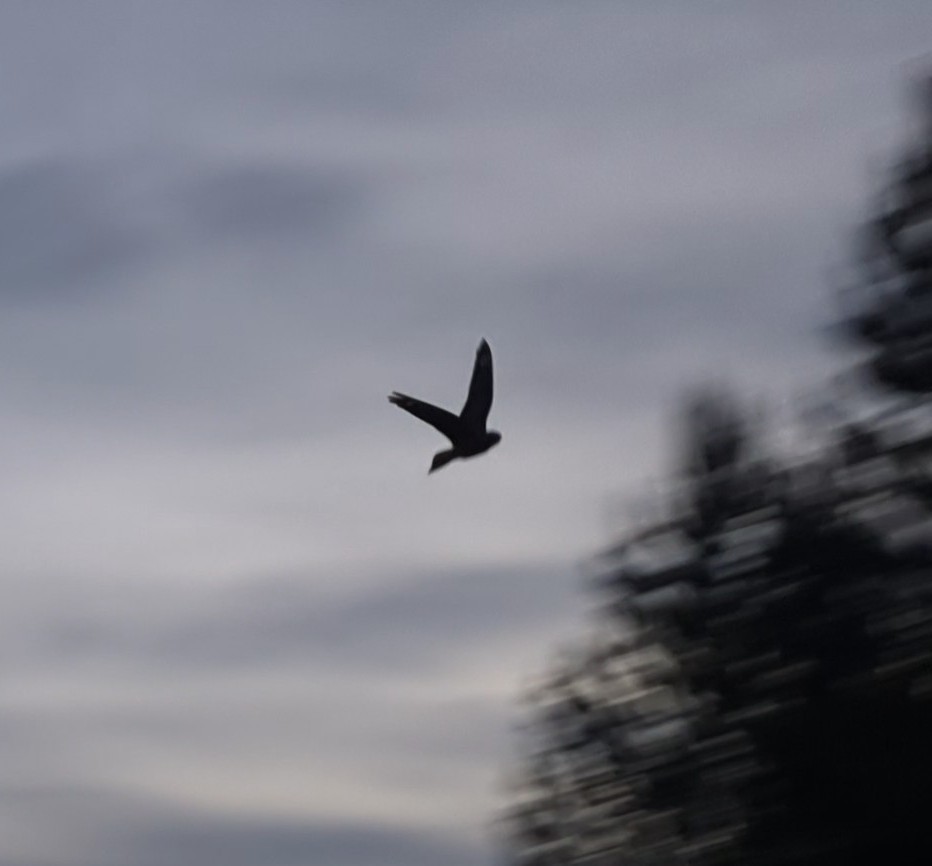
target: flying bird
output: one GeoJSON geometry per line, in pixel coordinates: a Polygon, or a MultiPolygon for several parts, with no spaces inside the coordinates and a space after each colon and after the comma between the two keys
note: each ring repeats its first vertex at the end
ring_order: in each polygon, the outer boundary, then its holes
{"type": "Polygon", "coordinates": [[[477,350],[467,399],[459,415],[417,399],[398,392],[392,393],[388,398],[390,402],[431,425],[450,440],[452,448],[437,452],[434,456],[428,475],[455,459],[472,457],[487,451],[501,440],[501,435],[498,431],[486,429],[486,423],[493,399],[493,371],[491,350],[487,342],[483,339],[477,350]]]}

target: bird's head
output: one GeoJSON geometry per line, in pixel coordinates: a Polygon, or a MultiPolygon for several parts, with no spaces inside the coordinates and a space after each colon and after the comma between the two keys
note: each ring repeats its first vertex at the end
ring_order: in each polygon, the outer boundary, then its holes
{"type": "Polygon", "coordinates": [[[500,442],[501,438],[501,433],[495,430],[489,430],[487,433],[487,437],[490,444],[489,447],[492,447],[500,442]]]}

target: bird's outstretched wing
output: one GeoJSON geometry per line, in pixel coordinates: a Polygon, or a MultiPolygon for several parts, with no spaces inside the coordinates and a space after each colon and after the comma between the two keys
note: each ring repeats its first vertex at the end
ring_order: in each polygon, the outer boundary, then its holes
{"type": "Polygon", "coordinates": [[[395,391],[388,399],[392,403],[432,426],[453,442],[459,437],[462,425],[460,419],[452,413],[441,408],[395,391]]]}
{"type": "Polygon", "coordinates": [[[483,339],[477,350],[468,395],[460,416],[473,429],[485,429],[486,420],[490,411],[493,397],[493,367],[491,350],[487,342],[483,339]]]}

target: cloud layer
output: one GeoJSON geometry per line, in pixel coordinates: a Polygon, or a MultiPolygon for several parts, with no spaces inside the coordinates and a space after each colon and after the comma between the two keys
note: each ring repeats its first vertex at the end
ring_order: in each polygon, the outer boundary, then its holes
{"type": "Polygon", "coordinates": [[[883,155],[904,129],[903,79],[925,50],[932,14],[926,3],[718,4],[619,2],[550,3],[284,2],[272,6],[205,0],[154,4],[8,4],[0,13],[0,56],[5,74],[0,156],[0,373],[4,466],[0,710],[0,861],[18,866],[268,864],[477,866],[493,859],[488,833],[520,684],[580,621],[578,562],[606,541],[606,496],[632,492],[667,471],[666,413],[682,381],[723,372],[752,391],[779,398],[816,382],[834,367],[817,334],[831,312],[823,278],[844,230],[862,214],[868,156],[883,155]],[[497,376],[492,422],[505,436],[494,452],[426,478],[439,437],[385,402],[394,388],[456,408],[464,398],[473,351],[483,335],[494,347],[497,376]]]}

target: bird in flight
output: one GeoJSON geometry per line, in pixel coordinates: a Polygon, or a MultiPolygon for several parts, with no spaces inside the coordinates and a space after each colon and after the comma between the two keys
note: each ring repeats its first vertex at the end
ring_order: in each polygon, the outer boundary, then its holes
{"type": "Polygon", "coordinates": [[[472,457],[487,451],[501,440],[501,435],[498,431],[486,429],[486,423],[493,399],[493,372],[491,348],[483,338],[477,350],[467,399],[459,415],[396,391],[388,398],[390,402],[431,425],[450,440],[452,448],[437,452],[434,456],[428,475],[455,459],[472,457]]]}

